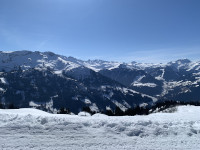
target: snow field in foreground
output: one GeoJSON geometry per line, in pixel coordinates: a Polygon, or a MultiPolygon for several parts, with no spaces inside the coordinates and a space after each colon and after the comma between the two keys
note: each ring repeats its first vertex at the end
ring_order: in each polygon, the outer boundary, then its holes
{"type": "Polygon", "coordinates": [[[4,110],[0,110],[0,149],[75,149],[142,149],[196,149],[200,149],[200,107],[190,106],[179,106],[177,112],[173,113],[158,113],[145,116],[134,116],[112,117],[99,114],[87,117],[72,115],[64,115],[50,114],[39,110],[33,109],[4,110]]]}

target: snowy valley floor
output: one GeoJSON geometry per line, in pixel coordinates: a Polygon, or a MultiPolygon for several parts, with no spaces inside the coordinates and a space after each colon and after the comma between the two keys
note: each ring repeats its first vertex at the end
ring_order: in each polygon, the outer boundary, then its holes
{"type": "Polygon", "coordinates": [[[34,109],[4,110],[0,110],[0,149],[2,150],[35,149],[47,150],[51,149],[53,150],[60,149],[78,149],[76,150],[85,149],[98,150],[107,149],[109,150],[134,149],[138,150],[153,149],[169,150],[173,149],[200,150],[200,107],[190,106],[179,106],[177,112],[173,113],[159,113],[146,116],[138,116],[110,117],[102,115],[96,115],[89,117],[84,117],[72,115],[60,115],[50,114],[34,109]]]}

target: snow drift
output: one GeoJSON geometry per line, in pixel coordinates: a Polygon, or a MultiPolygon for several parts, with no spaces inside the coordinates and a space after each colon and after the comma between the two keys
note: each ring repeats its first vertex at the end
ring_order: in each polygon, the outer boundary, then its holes
{"type": "Polygon", "coordinates": [[[0,110],[0,148],[3,149],[200,149],[200,107],[190,106],[179,106],[177,112],[173,113],[157,113],[146,116],[134,116],[112,117],[99,114],[92,116],[62,115],[60,114],[50,114],[39,110],[33,109],[4,110],[0,110]]]}

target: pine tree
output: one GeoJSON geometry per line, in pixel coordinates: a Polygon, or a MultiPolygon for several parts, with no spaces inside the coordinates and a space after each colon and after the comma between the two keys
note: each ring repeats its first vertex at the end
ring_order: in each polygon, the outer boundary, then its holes
{"type": "Polygon", "coordinates": [[[124,114],[124,112],[117,106],[116,105],[115,112],[115,116],[123,116],[124,114]]]}
{"type": "Polygon", "coordinates": [[[105,114],[109,116],[114,116],[113,112],[110,110],[106,110],[105,114]]]}
{"type": "Polygon", "coordinates": [[[5,108],[3,104],[1,102],[0,104],[0,109],[4,109],[5,108]]]}
{"type": "Polygon", "coordinates": [[[70,114],[70,110],[66,108],[63,107],[59,109],[61,110],[58,111],[58,114],[70,114]]]}
{"type": "Polygon", "coordinates": [[[95,113],[93,112],[92,112],[90,108],[87,106],[85,107],[83,107],[82,110],[83,111],[87,112],[91,114],[95,113]]]}

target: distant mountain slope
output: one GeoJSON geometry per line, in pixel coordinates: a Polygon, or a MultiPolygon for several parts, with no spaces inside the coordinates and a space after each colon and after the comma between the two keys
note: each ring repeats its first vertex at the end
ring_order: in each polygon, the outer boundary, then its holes
{"type": "Polygon", "coordinates": [[[22,70],[20,69],[13,71],[1,73],[0,77],[2,82],[0,83],[1,91],[0,90],[1,103],[6,104],[13,104],[18,107],[28,107],[32,106],[37,107],[41,107],[51,112],[54,112],[62,107],[69,108],[71,112],[78,113],[84,107],[88,106],[93,111],[104,111],[107,109],[115,109],[116,106],[120,107],[123,110],[144,103],[152,104],[156,100],[151,97],[146,96],[127,88],[116,82],[94,71],[87,68],[88,74],[84,73],[78,76],[76,72],[80,70],[73,70],[73,73],[63,72],[61,76],[56,74],[50,69],[44,70],[42,71],[35,69],[22,70]]]}
{"type": "Polygon", "coordinates": [[[0,59],[1,63],[0,68],[2,70],[9,71],[15,69],[16,69],[20,66],[23,70],[26,70],[31,68],[42,69],[50,68],[58,72],[64,70],[69,70],[76,67],[80,66],[77,62],[73,62],[71,57],[67,57],[55,54],[51,52],[44,52],[44,53],[36,51],[37,52],[25,51],[16,51],[14,52],[0,52],[0,59]]]}
{"type": "Polygon", "coordinates": [[[163,85],[161,81],[156,79],[150,75],[148,74],[143,70],[132,69],[128,68],[124,65],[121,65],[120,67],[110,70],[101,70],[100,72],[101,74],[110,78],[126,86],[142,93],[144,93],[150,95],[155,96],[161,93],[162,91],[162,85],[163,85]]]}
{"type": "Polygon", "coordinates": [[[68,57],[52,53],[53,52],[38,52],[24,51],[4,52],[0,51],[0,103],[13,103],[18,106],[21,107],[37,106],[44,107],[44,106],[52,111],[61,107],[69,107],[72,111],[77,112],[83,107],[88,106],[95,111],[99,111],[109,109],[114,109],[117,105],[123,110],[138,104],[146,103],[151,104],[156,101],[159,100],[200,101],[200,61],[196,62],[193,62],[187,59],[182,59],[164,64],[148,64],[133,62],[129,63],[125,63],[97,60],[90,60],[86,61],[74,58],[75,57],[68,57]]]}

